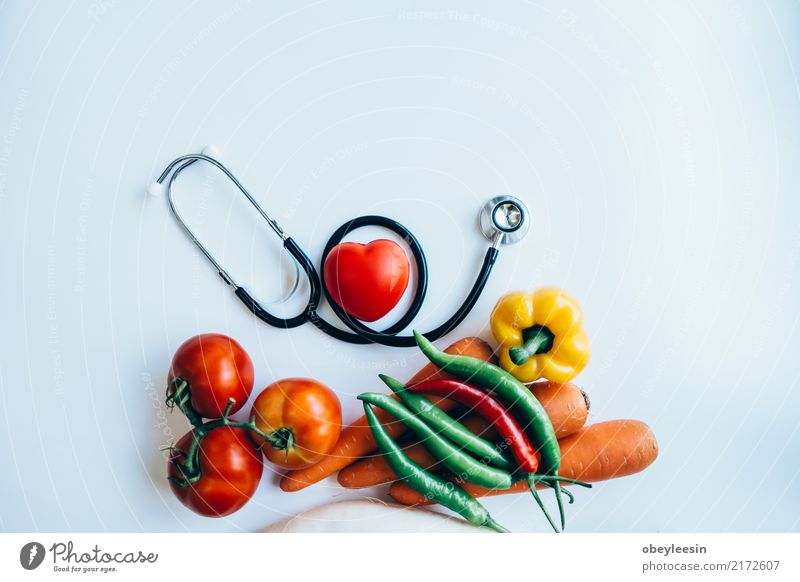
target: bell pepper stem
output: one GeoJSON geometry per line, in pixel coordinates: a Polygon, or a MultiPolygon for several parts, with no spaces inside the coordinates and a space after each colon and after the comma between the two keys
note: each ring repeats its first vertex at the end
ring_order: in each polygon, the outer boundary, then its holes
{"type": "Polygon", "coordinates": [[[509,356],[512,362],[517,366],[522,365],[535,355],[548,352],[553,347],[554,339],[554,334],[547,327],[539,325],[535,325],[523,331],[523,343],[519,346],[514,346],[509,349],[509,356]]]}

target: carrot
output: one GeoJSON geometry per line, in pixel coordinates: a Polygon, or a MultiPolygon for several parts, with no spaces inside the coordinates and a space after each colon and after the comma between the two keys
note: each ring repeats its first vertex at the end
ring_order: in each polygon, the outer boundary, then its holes
{"type": "MultiPolygon", "coordinates": [[[[596,482],[629,475],[642,471],[656,460],[658,447],[654,434],[645,423],[635,420],[614,420],[591,425],[560,441],[562,460],[559,475],[587,482],[596,482]]],[[[398,481],[392,484],[390,491],[391,498],[405,505],[427,504],[431,502],[403,483],[398,481]]],[[[506,490],[491,490],[464,483],[460,485],[474,497],[529,492],[528,483],[521,481],[506,490]]]]}
{"type": "MultiPolygon", "coordinates": [[[[554,425],[558,437],[563,438],[580,430],[584,425],[588,416],[588,399],[580,388],[572,384],[561,384],[553,382],[537,382],[528,386],[544,407],[554,425]]],[[[359,488],[368,487],[396,480],[396,476],[382,456],[372,456],[359,461],[341,470],[338,476],[339,483],[345,488],[359,488]]],[[[458,419],[471,430],[489,440],[494,440],[498,437],[482,418],[474,414],[468,414],[458,419]]],[[[415,443],[404,448],[419,465],[431,469],[436,468],[437,463],[431,456],[423,453],[425,446],[415,443]]]]}
{"type": "Polygon", "coordinates": [[[562,384],[549,381],[541,381],[527,385],[545,409],[553,424],[557,438],[561,439],[574,433],[583,428],[587,420],[590,404],[588,396],[577,386],[571,383],[562,384]]]}
{"type": "MultiPolygon", "coordinates": [[[[280,481],[281,489],[288,492],[298,491],[323,479],[348,466],[363,456],[375,450],[377,447],[364,415],[342,430],[339,440],[332,451],[318,463],[302,469],[289,471],[280,481]]],[[[471,356],[487,361],[493,358],[492,348],[480,338],[468,337],[455,342],[445,352],[471,356]]],[[[429,363],[410,379],[410,383],[431,379],[447,378],[448,376],[429,363]]],[[[388,422],[387,429],[394,439],[406,431],[405,425],[398,422],[388,422]]],[[[451,409],[455,404],[448,400],[431,399],[444,409],[451,409]]],[[[379,416],[382,422],[392,418],[381,410],[379,416]]]]}

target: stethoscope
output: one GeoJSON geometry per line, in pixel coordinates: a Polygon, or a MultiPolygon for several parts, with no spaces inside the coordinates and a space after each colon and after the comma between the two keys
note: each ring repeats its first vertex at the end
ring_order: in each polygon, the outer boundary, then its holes
{"type": "MultiPolygon", "coordinates": [[[[173,160],[147,190],[149,194],[156,195],[163,192],[163,183],[169,177],[166,190],[170,210],[184,232],[216,269],[221,278],[234,289],[235,294],[254,315],[271,326],[287,329],[297,327],[308,321],[333,338],[353,344],[375,343],[395,347],[411,347],[417,344],[412,336],[400,336],[396,335],[410,324],[421,308],[427,289],[428,271],[425,255],[416,237],[405,227],[393,219],[382,216],[362,216],[348,221],[336,230],[326,244],[322,256],[321,265],[332,249],[354,230],[366,226],[379,226],[396,233],[407,243],[414,258],[417,274],[416,288],[409,308],[398,321],[382,331],[374,330],[351,316],[331,298],[325,285],[324,270],[318,271],[310,259],[292,237],[288,236],[275,220],[268,215],[229,169],[216,159],[215,147],[209,146],[200,154],[188,154],[173,160]],[[173,193],[173,184],[179,174],[197,161],[204,161],[214,166],[227,176],[258,212],[281,240],[284,248],[294,260],[297,274],[291,289],[283,300],[287,300],[298,288],[299,269],[303,270],[308,279],[310,291],[308,303],[301,313],[289,318],[277,317],[265,309],[245,288],[238,284],[194,234],[176,208],[173,193]],[[351,331],[341,330],[322,318],[316,311],[323,292],[334,313],[351,331]]],[[[508,195],[500,195],[489,200],[482,206],[479,216],[479,229],[491,244],[487,250],[479,273],[462,305],[444,323],[424,334],[431,342],[443,336],[460,324],[473,308],[484,288],[499,253],[499,247],[519,242],[528,233],[530,218],[526,205],[518,198],[508,195]]]]}

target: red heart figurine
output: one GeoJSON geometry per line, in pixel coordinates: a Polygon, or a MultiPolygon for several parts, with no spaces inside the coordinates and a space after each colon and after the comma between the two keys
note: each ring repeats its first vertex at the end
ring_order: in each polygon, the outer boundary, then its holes
{"type": "Polygon", "coordinates": [[[410,265],[405,252],[396,242],[386,239],[379,239],[366,244],[351,242],[340,243],[334,247],[328,255],[323,266],[326,287],[332,299],[351,316],[361,321],[370,322],[380,319],[395,307],[408,286],[410,265]]]}

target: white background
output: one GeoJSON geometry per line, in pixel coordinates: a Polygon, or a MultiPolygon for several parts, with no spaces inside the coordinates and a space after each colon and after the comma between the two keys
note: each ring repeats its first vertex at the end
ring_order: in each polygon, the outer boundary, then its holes
{"type": "MultiPolygon", "coordinates": [[[[250,531],[321,502],[364,495],[341,490],[333,480],[296,494],[281,493],[271,472],[249,505],[228,519],[197,518],[172,498],[160,449],[187,429],[177,415],[163,423],[162,392],[171,354],[184,339],[197,332],[220,331],[236,337],[255,359],[257,389],[285,376],[313,376],[338,390],[348,421],[358,412],[354,394],[380,387],[379,370],[406,378],[424,362],[417,351],[335,344],[310,326],[288,332],[269,328],[247,313],[177,227],[163,199],[145,197],[144,190],[172,158],[215,142],[222,158],[316,261],[330,233],[345,220],[367,212],[390,215],[408,226],[423,242],[431,269],[429,296],[417,327],[432,328],[458,306],[486,248],[474,220],[482,201],[503,191],[525,198],[536,221],[526,241],[503,251],[484,296],[465,323],[441,343],[472,333],[490,339],[487,318],[495,299],[508,290],[556,283],[581,299],[593,345],[593,359],[578,381],[592,397],[592,421],[632,417],[647,421],[658,435],[662,455],[647,472],[581,492],[568,517],[571,531],[798,531],[800,510],[798,387],[800,101],[798,3],[513,3],[490,9],[476,2],[426,2],[398,10],[365,1],[266,7],[256,3],[5,2],[0,9],[0,231],[2,253],[0,381],[0,528],[11,531],[250,531]]],[[[276,240],[226,184],[204,168],[179,183],[176,197],[193,225],[239,280],[267,299],[280,293],[276,240]]],[[[547,525],[527,495],[487,500],[498,521],[515,530],[546,531],[547,525]]]]}

